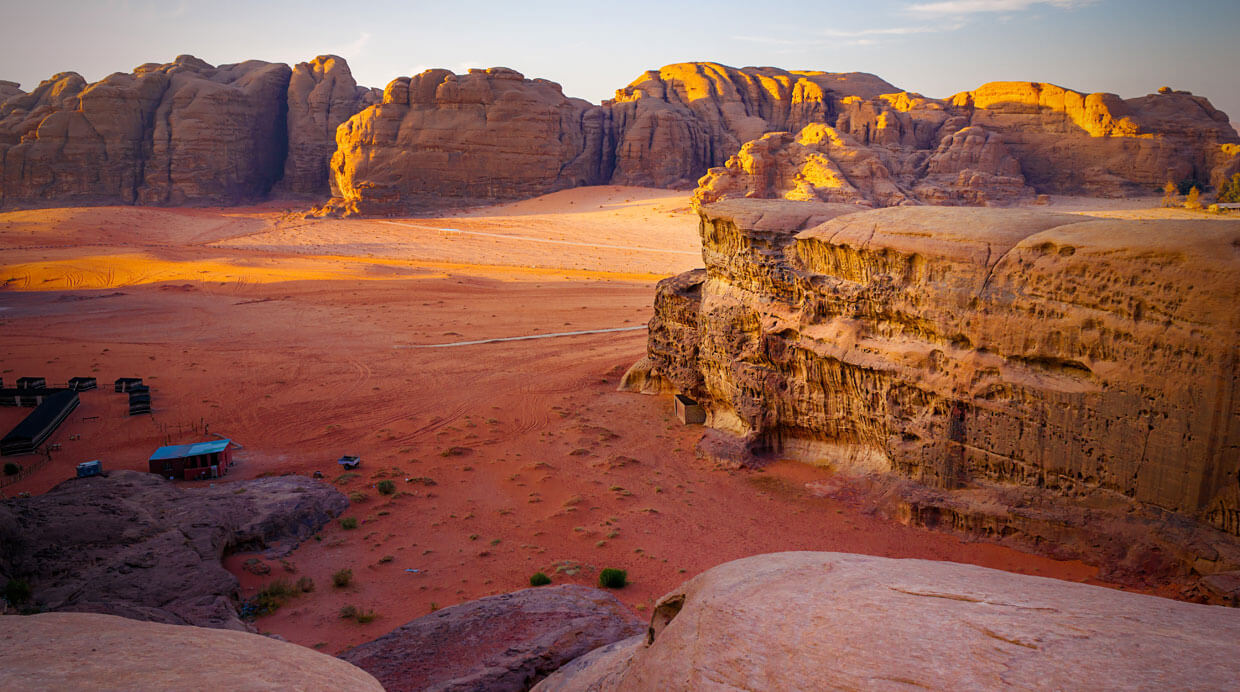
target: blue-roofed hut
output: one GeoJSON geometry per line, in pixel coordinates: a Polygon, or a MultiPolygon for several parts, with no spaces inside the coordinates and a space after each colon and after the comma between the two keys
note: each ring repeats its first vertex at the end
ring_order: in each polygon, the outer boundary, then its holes
{"type": "Polygon", "coordinates": [[[160,447],[149,459],[150,472],[159,474],[163,477],[173,479],[196,480],[219,477],[227,473],[228,466],[231,464],[232,444],[230,439],[160,447]]]}

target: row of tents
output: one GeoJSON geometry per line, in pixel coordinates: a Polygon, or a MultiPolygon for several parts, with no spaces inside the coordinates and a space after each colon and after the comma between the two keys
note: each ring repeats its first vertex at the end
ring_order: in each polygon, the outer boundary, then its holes
{"type": "MultiPolygon", "coordinates": [[[[70,379],[66,387],[47,388],[46,377],[22,377],[17,379],[15,388],[4,388],[4,380],[0,377],[0,406],[34,407],[33,411],[0,440],[0,456],[31,454],[48,438],[80,403],[78,393],[97,388],[97,379],[92,377],[75,377],[70,379]]],[[[127,393],[129,397],[129,416],[151,412],[150,389],[138,378],[119,378],[114,385],[115,391],[127,393]]]]}

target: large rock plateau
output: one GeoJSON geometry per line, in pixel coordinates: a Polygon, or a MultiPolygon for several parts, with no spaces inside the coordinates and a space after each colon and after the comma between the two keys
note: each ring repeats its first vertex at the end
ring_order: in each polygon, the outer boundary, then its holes
{"type": "MultiPolygon", "coordinates": [[[[1240,535],[1240,317],[1233,300],[1240,292],[1240,221],[1121,221],[1035,211],[904,207],[849,213],[841,205],[732,199],[702,208],[701,230],[705,268],[659,283],[645,369],[643,387],[683,392],[703,402],[711,430],[701,445],[702,452],[734,463],[751,463],[771,454],[860,473],[893,474],[944,490],[986,484],[1036,487],[1053,494],[1076,497],[1096,491],[1191,517],[1218,530],[1218,543],[1240,535]]],[[[1201,573],[1240,569],[1234,550],[1225,562],[1199,564],[1201,573]]],[[[1199,548],[1208,561],[1219,560],[1215,547],[1199,548]]]]}
{"type": "Polygon", "coordinates": [[[673,690],[736,690],[919,689],[944,690],[1045,689],[1228,689],[1240,673],[1240,660],[1233,654],[1240,634],[1240,610],[1194,604],[962,564],[807,551],[754,556],[715,567],[681,585],[655,603],[647,634],[601,649],[572,662],[534,688],[537,692],[673,690]]]}
{"type": "Polygon", "coordinates": [[[14,690],[248,690],[276,690],[382,692],[382,686],[370,675],[347,663],[308,648],[249,633],[142,622],[109,615],[78,613],[46,613],[37,615],[0,617],[0,688],[14,690]]]}
{"type": "Polygon", "coordinates": [[[348,499],[332,487],[304,477],[284,476],[221,484],[206,488],[183,489],[153,474],[116,470],[105,476],[69,480],[38,497],[0,501],[0,580],[19,579],[32,586],[31,606],[39,610],[103,613],[162,623],[247,630],[237,613],[238,580],[221,566],[221,558],[228,550],[261,549],[281,542],[290,545],[307,538],[348,507],[348,499]]]}

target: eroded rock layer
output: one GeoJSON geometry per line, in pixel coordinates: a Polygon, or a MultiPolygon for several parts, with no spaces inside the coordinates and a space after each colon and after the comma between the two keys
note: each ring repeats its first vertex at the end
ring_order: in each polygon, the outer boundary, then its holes
{"type": "Polygon", "coordinates": [[[947,489],[979,481],[1016,484],[1065,493],[1097,488],[1194,517],[1229,534],[1240,535],[1240,367],[1240,310],[1240,221],[1124,221],[1019,210],[900,207],[845,214],[803,231],[813,205],[734,199],[703,207],[701,229],[706,268],[660,284],[648,347],[654,373],[703,401],[712,431],[703,448],[741,463],[766,453],[859,471],[893,473],[947,489]]]}
{"type": "Polygon", "coordinates": [[[955,690],[1024,689],[1219,689],[1232,687],[1240,665],[1233,652],[1240,633],[1240,613],[1234,609],[1184,603],[1156,597],[954,563],[817,552],[790,552],[749,557],[712,568],[662,597],[653,607],[648,633],[596,651],[569,664],[534,688],[537,692],[738,689],[752,690],[905,689],[955,690]]]}

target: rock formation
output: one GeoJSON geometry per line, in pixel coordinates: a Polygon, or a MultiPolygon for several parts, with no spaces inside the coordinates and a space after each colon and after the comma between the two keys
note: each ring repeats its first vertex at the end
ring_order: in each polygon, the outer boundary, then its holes
{"type": "Polygon", "coordinates": [[[473,601],[446,608],[407,623],[387,635],[347,651],[340,657],[373,674],[391,692],[406,690],[466,691],[470,690],[521,691],[571,660],[597,648],[642,632],[642,623],[608,592],[574,585],[549,587],[532,588],[473,601]]]}
{"type": "Polygon", "coordinates": [[[307,63],[299,63],[293,68],[287,91],[288,113],[288,152],[281,185],[291,192],[310,195],[323,195],[328,189],[328,165],[336,147],[335,138],[337,127],[364,108],[378,102],[382,94],[376,89],[367,89],[357,85],[345,60],[335,55],[323,55],[307,63]]]}
{"type": "Polygon", "coordinates": [[[979,483],[1016,484],[1074,496],[1096,489],[1187,515],[1233,536],[1240,535],[1240,367],[1240,319],[1231,298],[1240,294],[1240,221],[1119,221],[1033,211],[900,207],[845,214],[808,229],[825,212],[805,203],[731,200],[703,207],[701,230],[706,268],[660,283],[648,349],[653,373],[704,404],[712,431],[702,445],[703,452],[740,464],[768,453],[860,472],[892,473],[944,489],[979,483]]]}
{"type": "Polygon", "coordinates": [[[354,666],[308,648],[249,633],[141,622],[109,615],[78,613],[46,613],[37,615],[0,617],[0,688],[14,690],[104,690],[163,689],[283,690],[383,692],[376,679],[354,666]]]}
{"type": "Polygon", "coordinates": [[[1231,687],[1240,669],[1234,650],[1240,631],[1240,611],[953,563],[829,553],[802,552],[754,556],[715,567],[681,585],[655,603],[647,634],[601,649],[569,664],[534,688],[537,692],[733,689],[790,690],[855,689],[1222,689],[1231,687]]]}
{"type": "Polygon", "coordinates": [[[295,543],[308,537],[349,506],[347,498],[328,485],[297,476],[274,477],[185,490],[152,474],[117,470],[104,477],[72,479],[37,497],[0,502],[0,580],[20,579],[32,586],[32,606],[40,610],[104,613],[162,623],[245,630],[236,608],[237,581],[219,562],[227,550],[263,548],[281,542],[295,543]]]}
{"type": "Polygon", "coordinates": [[[326,162],[334,145],[335,126],[352,115],[374,97],[356,86],[344,60],[327,55],[297,67],[296,74],[287,65],[252,61],[215,67],[191,56],[178,56],[172,63],[141,65],[130,74],[115,73],[92,85],[75,73],[57,74],[26,95],[7,82],[0,92],[0,207],[46,206],[97,203],[152,204],[236,204],[263,199],[283,177],[290,192],[327,194],[326,162]]]}
{"type": "Polygon", "coordinates": [[[337,149],[331,160],[333,192],[339,196],[334,208],[345,213],[382,213],[442,198],[482,200],[528,197],[564,188],[606,182],[605,146],[606,112],[582,100],[564,97],[559,85],[542,79],[529,80],[514,70],[499,67],[456,75],[446,70],[428,70],[414,77],[394,79],[384,90],[382,102],[357,114],[336,132],[337,149]]]}

